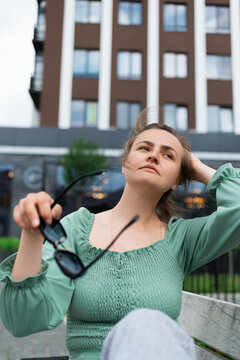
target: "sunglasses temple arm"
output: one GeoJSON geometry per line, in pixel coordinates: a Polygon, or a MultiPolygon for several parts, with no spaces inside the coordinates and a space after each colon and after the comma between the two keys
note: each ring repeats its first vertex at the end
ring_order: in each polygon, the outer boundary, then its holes
{"type": "Polygon", "coordinates": [[[107,248],[103,250],[103,252],[99,255],[89,264],[85,267],[84,266],[84,271],[86,270],[100,258],[105,254],[118,238],[125,230],[139,219],[139,216],[137,215],[135,215],[127,224],[117,235],[108,246],[107,248]]]}
{"type": "Polygon", "coordinates": [[[88,177],[99,175],[104,173],[108,170],[106,169],[101,169],[103,170],[99,170],[91,172],[81,176],[73,181],[73,182],[64,189],[63,192],[60,193],[51,205],[51,209],[57,204],[61,197],[67,193],[70,188],[74,185],[80,180],[85,178],[88,177]]]}

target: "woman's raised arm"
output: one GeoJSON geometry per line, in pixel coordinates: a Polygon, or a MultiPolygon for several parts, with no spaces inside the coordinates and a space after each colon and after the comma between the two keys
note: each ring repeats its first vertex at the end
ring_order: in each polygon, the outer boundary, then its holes
{"type": "Polygon", "coordinates": [[[12,280],[19,281],[29,276],[37,275],[41,270],[41,261],[43,240],[44,240],[42,235],[38,229],[40,222],[40,216],[49,224],[51,223],[53,218],[58,218],[61,214],[61,208],[58,204],[51,210],[51,204],[53,200],[47,193],[43,192],[28,194],[25,198],[21,199],[18,205],[14,209],[13,215],[16,223],[22,228],[22,232],[20,242],[18,253],[12,271],[12,280]]]}

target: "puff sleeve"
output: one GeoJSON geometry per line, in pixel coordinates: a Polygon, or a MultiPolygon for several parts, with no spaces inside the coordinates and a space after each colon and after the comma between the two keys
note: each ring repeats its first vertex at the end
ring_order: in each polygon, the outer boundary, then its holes
{"type": "Polygon", "coordinates": [[[206,191],[210,199],[216,202],[217,208],[211,215],[187,220],[182,219],[172,218],[169,224],[169,230],[171,235],[169,243],[174,254],[177,259],[180,266],[185,274],[189,273],[236,247],[240,242],[240,170],[233,168],[231,164],[225,164],[219,168],[207,186],[206,191]],[[177,241],[171,241],[174,237],[177,241]]]}
{"type": "Polygon", "coordinates": [[[20,281],[14,281],[11,276],[12,268],[15,260],[16,254],[12,255],[0,264],[0,281],[4,282],[0,295],[0,315],[5,326],[15,337],[25,336],[37,332],[54,328],[60,324],[63,320],[70,303],[74,289],[74,285],[73,281],[62,273],[55,261],[53,257],[54,250],[51,244],[47,243],[43,246],[42,267],[41,272],[35,276],[28,277],[20,281]]]}

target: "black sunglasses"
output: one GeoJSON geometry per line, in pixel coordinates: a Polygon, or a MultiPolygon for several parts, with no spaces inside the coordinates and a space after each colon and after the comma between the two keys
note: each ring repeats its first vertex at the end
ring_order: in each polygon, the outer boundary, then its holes
{"type": "MultiPolygon", "coordinates": [[[[105,254],[123,232],[136,221],[137,221],[140,216],[136,215],[128,222],[106,248],[89,264],[85,266],[82,262],[80,258],[74,253],[64,248],[63,241],[68,237],[62,225],[58,219],[54,219],[50,225],[46,224],[44,220],[40,217],[40,224],[39,229],[43,235],[45,239],[51,243],[55,247],[54,257],[58,265],[64,274],[71,278],[76,278],[80,276],[105,254]],[[60,243],[64,249],[58,248],[60,243]]],[[[88,173],[81,176],[75,180],[62,191],[57,197],[51,205],[52,209],[66,193],[69,189],[79,181],[87,177],[102,175],[108,171],[104,169],[88,173]]]]}

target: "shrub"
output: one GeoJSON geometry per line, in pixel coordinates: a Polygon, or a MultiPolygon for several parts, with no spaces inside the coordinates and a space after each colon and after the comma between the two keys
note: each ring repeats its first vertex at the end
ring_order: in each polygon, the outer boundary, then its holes
{"type": "Polygon", "coordinates": [[[18,249],[19,243],[20,238],[8,237],[0,237],[0,250],[3,251],[8,252],[12,251],[16,251],[18,249]]]}

